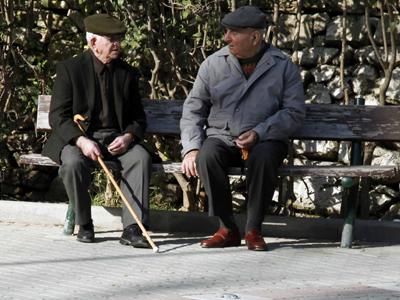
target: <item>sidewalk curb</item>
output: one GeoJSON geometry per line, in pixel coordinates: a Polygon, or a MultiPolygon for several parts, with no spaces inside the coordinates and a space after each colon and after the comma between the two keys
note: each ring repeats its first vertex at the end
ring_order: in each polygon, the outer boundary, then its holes
{"type": "MultiPolygon", "coordinates": [[[[308,238],[332,240],[340,241],[343,224],[343,219],[317,219],[274,216],[266,216],[262,229],[263,235],[267,237],[298,238],[308,238]]],[[[64,203],[52,203],[30,202],[0,200],[0,222],[6,222],[23,223],[45,225],[63,225],[68,205],[64,203]]],[[[218,229],[219,223],[216,217],[208,217],[207,213],[150,210],[150,229],[154,231],[175,232],[198,232],[212,234],[218,229]]],[[[400,222],[356,220],[354,234],[354,239],[363,241],[400,243],[400,222]]],[[[111,228],[117,230],[122,230],[121,217],[122,209],[92,206],[92,218],[96,227],[111,228]]],[[[242,234],[246,223],[246,215],[234,215],[242,234]]]]}

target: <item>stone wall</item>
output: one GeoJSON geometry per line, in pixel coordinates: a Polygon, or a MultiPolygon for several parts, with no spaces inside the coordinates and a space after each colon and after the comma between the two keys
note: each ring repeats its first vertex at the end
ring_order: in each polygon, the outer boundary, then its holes
{"type": "MultiPolygon", "coordinates": [[[[299,47],[299,66],[301,71],[307,103],[344,105],[344,94],[340,86],[340,71],[341,37],[343,18],[339,1],[315,1],[313,5],[305,5],[307,13],[302,14],[299,47]]],[[[349,5],[347,20],[347,50],[345,54],[345,83],[349,89],[350,104],[358,97],[363,97],[367,105],[379,105],[379,88],[385,76],[371,45],[368,35],[364,10],[356,5],[349,5]]],[[[340,214],[343,189],[340,185],[340,178],[295,178],[294,189],[296,199],[293,204],[294,211],[302,214],[332,216],[336,216],[340,214]]],[[[351,144],[347,142],[319,141],[295,141],[294,145],[297,155],[294,163],[298,165],[317,164],[328,165],[349,164],[349,151],[351,144]]],[[[390,181],[378,180],[373,181],[370,194],[370,209],[372,218],[383,218],[387,220],[400,217],[397,213],[399,204],[398,189],[399,177],[390,181]]],[[[291,57],[295,33],[296,15],[283,13],[279,19],[278,47],[291,57]]],[[[399,164],[399,143],[394,143],[379,145],[374,152],[372,165],[399,164]]],[[[372,30],[372,35],[382,56],[384,57],[382,24],[379,14],[373,11],[369,20],[372,30]]],[[[399,68],[395,68],[386,96],[386,105],[399,105],[399,68]]],[[[400,45],[399,34],[400,27],[398,23],[395,32],[395,41],[400,45]]],[[[288,5],[287,10],[295,12],[295,5],[288,5]]],[[[399,48],[396,44],[396,61],[399,61],[399,48]]],[[[389,58],[392,54],[389,48],[388,54],[389,58]]],[[[272,14],[268,17],[272,21],[272,14]]]]}
{"type": "MultiPolygon", "coordinates": [[[[330,104],[344,105],[344,94],[340,87],[340,67],[342,12],[341,1],[333,0],[305,1],[301,22],[299,46],[299,67],[301,71],[307,103],[330,104]]],[[[379,91],[384,75],[370,43],[366,28],[366,22],[370,23],[373,31],[372,35],[383,54],[383,34],[379,12],[373,9],[370,20],[366,20],[362,4],[355,0],[348,0],[348,13],[347,50],[345,54],[345,81],[349,91],[351,101],[360,96],[364,97],[367,105],[379,105],[379,91]]],[[[7,148],[1,156],[7,163],[2,193],[13,199],[39,201],[37,200],[66,199],[54,196],[54,190],[59,190],[59,180],[55,180],[57,171],[52,168],[45,168],[17,165],[20,153],[39,152],[44,138],[35,135],[34,122],[22,122],[15,126],[14,134],[6,136],[7,148]]],[[[35,25],[33,29],[34,37],[40,40],[42,46],[36,54],[48,58],[53,66],[60,60],[81,52],[85,46],[83,20],[86,15],[78,1],[41,1],[41,8],[35,8],[35,25]]],[[[296,200],[293,204],[294,212],[330,216],[339,214],[343,190],[338,183],[340,178],[335,179],[297,178],[295,182],[295,192],[296,200]]],[[[349,164],[348,150],[352,146],[348,143],[305,141],[301,142],[295,141],[296,157],[295,164],[349,164]]],[[[399,205],[398,178],[390,182],[374,181],[370,195],[372,217],[389,219],[398,218],[399,205]]],[[[277,46],[287,55],[291,57],[295,34],[296,14],[296,1],[282,1],[279,18],[277,46]]],[[[400,164],[399,144],[392,143],[378,146],[374,153],[373,164],[400,164]]],[[[387,94],[387,105],[399,103],[400,68],[395,68],[387,94]]],[[[252,4],[261,8],[266,13],[268,22],[272,24],[273,16],[272,1],[263,1],[253,0],[252,4]]],[[[24,45],[23,35],[24,29],[22,25],[15,31],[21,33],[21,39],[17,38],[15,43],[24,45]]],[[[400,43],[399,33],[400,23],[396,29],[396,42],[400,43]]],[[[23,19],[26,14],[22,8],[18,16],[23,19]]],[[[246,5],[248,1],[237,1],[238,6],[246,5]]],[[[228,12],[228,5],[222,6],[224,13],[228,12]]],[[[142,84],[147,84],[149,78],[142,78],[142,84]]],[[[55,73],[55,68],[51,67],[49,72],[55,73]]],[[[142,60],[152,60],[150,56],[142,60]]],[[[397,49],[396,58],[400,55],[397,49]]],[[[140,18],[144,16],[134,16],[140,18]]]]}

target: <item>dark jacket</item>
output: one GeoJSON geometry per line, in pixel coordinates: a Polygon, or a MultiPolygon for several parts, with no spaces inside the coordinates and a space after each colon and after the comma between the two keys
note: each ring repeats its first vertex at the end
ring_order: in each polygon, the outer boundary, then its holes
{"type": "MultiPolygon", "coordinates": [[[[53,132],[42,151],[42,155],[47,156],[60,165],[60,153],[64,146],[69,143],[75,138],[84,135],[73,121],[73,117],[77,114],[88,117],[88,121],[81,124],[85,131],[89,128],[91,118],[95,105],[95,75],[92,58],[90,50],[66,61],[59,62],[57,66],[57,77],[53,89],[49,117],[49,122],[53,132]]],[[[129,132],[135,135],[136,139],[143,140],[143,135],[147,126],[146,119],[138,87],[138,70],[119,59],[115,59],[113,67],[114,71],[113,84],[115,109],[118,121],[120,132],[123,134],[129,132]]]]}

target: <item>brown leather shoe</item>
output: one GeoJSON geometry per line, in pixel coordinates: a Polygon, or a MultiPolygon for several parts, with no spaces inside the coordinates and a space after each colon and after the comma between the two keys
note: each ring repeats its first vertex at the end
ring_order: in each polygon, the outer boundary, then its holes
{"type": "Polygon", "coordinates": [[[263,238],[261,234],[258,230],[251,230],[246,234],[245,239],[247,245],[249,250],[263,251],[267,251],[268,249],[268,247],[263,238]]]}
{"type": "Polygon", "coordinates": [[[217,231],[217,232],[213,237],[207,240],[202,241],[200,245],[204,248],[219,248],[236,246],[240,246],[241,242],[241,237],[238,229],[233,232],[229,233],[227,229],[226,228],[222,228],[217,231]]]}

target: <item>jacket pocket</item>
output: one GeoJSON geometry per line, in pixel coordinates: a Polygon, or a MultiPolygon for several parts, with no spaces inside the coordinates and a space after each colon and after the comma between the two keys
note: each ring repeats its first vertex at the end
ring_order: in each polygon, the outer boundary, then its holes
{"type": "Polygon", "coordinates": [[[227,119],[223,118],[208,118],[208,127],[213,128],[227,130],[229,130],[229,122],[227,119]]]}

